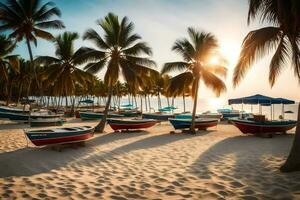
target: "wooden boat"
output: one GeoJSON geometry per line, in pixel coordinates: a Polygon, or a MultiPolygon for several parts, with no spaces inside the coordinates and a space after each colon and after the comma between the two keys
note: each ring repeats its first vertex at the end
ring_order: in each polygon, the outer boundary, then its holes
{"type": "MultiPolygon", "coordinates": [[[[217,125],[219,121],[218,119],[206,119],[199,118],[195,119],[195,128],[201,130],[206,130],[208,128],[212,127],[217,126],[217,125]]],[[[175,129],[185,129],[190,128],[192,119],[178,119],[174,118],[176,119],[169,119],[170,122],[175,129]]]]}
{"type": "Polygon", "coordinates": [[[30,120],[28,119],[33,119],[42,118],[46,119],[53,118],[59,118],[60,116],[61,115],[54,114],[51,112],[34,112],[30,114],[27,112],[24,113],[12,111],[13,112],[8,112],[8,110],[4,111],[0,111],[0,118],[3,118],[8,119],[14,121],[22,121],[26,122],[30,120]]]}
{"type": "Polygon", "coordinates": [[[25,114],[26,112],[28,115],[29,111],[27,110],[22,110],[24,109],[10,107],[4,106],[0,106],[0,112],[4,112],[15,113],[21,113],[25,114]]]}
{"type": "MultiPolygon", "coordinates": [[[[80,112],[80,118],[83,120],[93,120],[102,119],[103,115],[104,115],[103,113],[87,112],[80,112]]],[[[107,117],[110,118],[120,118],[125,116],[120,114],[119,114],[109,113],[107,117]]]]}
{"type": "Polygon", "coordinates": [[[107,121],[109,125],[110,125],[113,130],[125,130],[140,129],[144,129],[149,128],[155,125],[155,124],[159,122],[157,120],[149,119],[108,119],[107,121]]]}
{"type": "Polygon", "coordinates": [[[215,119],[221,119],[223,116],[223,114],[219,113],[215,113],[208,111],[209,112],[204,112],[201,114],[197,115],[199,119],[200,118],[204,118],[215,119]]]}
{"type": "Polygon", "coordinates": [[[238,110],[226,109],[218,109],[218,111],[217,109],[218,113],[222,114],[222,119],[224,120],[228,120],[230,118],[238,117],[242,114],[244,113],[238,110]]]}
{"type": "Polygon", "coordinates": [[[176,116],[173,114],[164,113],[160,112],[156,112],[158,113],[143,113],[142,116],[144,119],[152,119],[160,121],[168,121],[169,118],[173,118],[176,116]]]}
{"type": "Polygon", "coordinates": [[[124,115],[122,116],[129,117],[137,117],[141,115],[141,112],[137,110],[119,110],[117,114],[124,115]]]}
{"type": "Polygon", "coordinates": [[[64,119],[60,118],[38,118],[34,119],[29,119],[30,126],[32,127],[36,127],[51,126],[62,126],[66,121],[64,119]]]}
{"type": "Polygon", "coordinates": [[[80,126],[82,127],[62,128],[43,130],[38,130],[24,131],[28,138],[34,145],[39,146],[58,144],[62,144],[71,143],[81,142],[93,137],[94,133],[94,128],[90,126],[80,126]]]}
{"type": "Polygon", "coordinates": [[[242,119],[236,118],[230,120],[241,132],[245,134],[248,133],[254,134],[267,133],[284,133],[289,130],[295,127],[297,122],[293,120],[273,121],[256,121],[253,119],[242,119]]]}
{"type": "Polygon", "coordinates": [[[51,119],[60,118],[62,115],[51,113],[53,112],[33,112],[32,114],[31,112],[30,118],[33,119],[38,119],[36,118],[45,119],[51,119]]]}
{"type": "Polygon", "coordinates": [[[8,119],[14,121],[22,121],[22,122],[24,121],[25,122],[29,120],[29,114],[16,113],[10,112],[0,112],[0,118],[8,119]]]}

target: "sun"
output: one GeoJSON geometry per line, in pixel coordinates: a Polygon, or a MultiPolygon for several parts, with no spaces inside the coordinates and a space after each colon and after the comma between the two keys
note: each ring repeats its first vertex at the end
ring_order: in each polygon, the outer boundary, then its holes
{"type": "Polygon", "coordinates": [[[220,61],[218,56],[212,56],[209,61],[208,63],[211,65],[215,65],[219,64],[220,61]]]}

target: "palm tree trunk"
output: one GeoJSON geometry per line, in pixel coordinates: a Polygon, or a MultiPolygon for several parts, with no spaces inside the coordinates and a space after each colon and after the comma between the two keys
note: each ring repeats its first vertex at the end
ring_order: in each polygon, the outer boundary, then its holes
{"type": "Polygon", "coordinates": [[[151,107],[150,98],[149,96],[151,95],[148,95],[149,110],[151,111],[151,107]]]}
{"type": "MultiPolygon", "coordinates": [[[[39,82],[38,81],[37,76],[36,69],[34,65],[33,58],[32,50],[29,39],[27,36],[26,41],[27,47],[29,52],[30,60],[30,65],[34,67],[33,68],[34,78],[35,78],[38,89],[40,90],[39,82]]],[[[31,82],[30,83],[31,85],[31,82]]],[[[30,85],[29,86],[30,88],[30,85]]]]}
{"type": "Polygon", "coordinates": [[[195,90],[194,102],[192,116],[192,120],[190,129],[191,133],[195,133],[195,118],[197,106],[198,94],[199,78],[195,80],[196,82],[196,86],[195,88],[196,92],[195,90]]]}
{"type": "Polygon", "coordinates": [[[23,84],[20,84],[19,86],[19,90],[18,95],[17,104],[19,104],[22,92],[23,88],[23,84]]]}
{"type": "Polygon", "coordinates": [[[140,107],[142,114],[143,112],[143,106],[142,95],[140,95],[140,107]]]}
{"type": "Polygon", "coordinates": [[[148,106],[147,102],[146,95],[144,96],[145,100],[145,106],[147,112],[148,110],[148,106]]]}
{"type": "Polygon", "coordinates": [[[185,94],[183,92],[183,108],[184,114],[186,112],[186,108],[185,99],[185,94]]]}
{"type": "Polygon", "coordinates": [[[102,133],[104,132],[104,130],[107,118],[108,113],[108,109],[109,109],[112,97],[112,91],[113,93],[112,87],[110,84],[109,88],[109,92],[108,97],[105,108],[103,115],[103,116],[100,122],[95,128],[95,132],[102,133]]]}
{"type": "Polygon", "coordinates": [[[283,172],[289,172],[300,171],[300,132],[300,102],[298,106],[298,111],[297,122],[296,131],[293,144],[289,155],[286,161],[283,166],[281,166],[280,170],[283,172]]]}

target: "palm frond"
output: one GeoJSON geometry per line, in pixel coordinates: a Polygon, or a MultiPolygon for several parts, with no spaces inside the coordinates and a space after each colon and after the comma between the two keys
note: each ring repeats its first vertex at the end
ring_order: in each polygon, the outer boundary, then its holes
{"type": "Polygon", "coordinates": [[[111,48],[102,38],[94,29],[89,29],[84,33],[83,38],[85,40],[87,39],[91,41],[95,44],[96,44],[98,48],[103,49],[109,49],[111,48]]]}
{"type": "Polygon", "coordinates": [[[97,62],[88,63],[84,68],[84,70],[85,70],[90,73],[93,74],[95,74],[102,70],[105,66],[107,62],[107,59],[103,59],[97,62]]]}
{"type": "Polygon", "coordinates": [[[209,71],[202,69],[201,72],[201,80],[203,80],[204,84],[213,91],[218,96],[220,96],[221,93],[226,92],[226,86],[224,82],[218,77],[209,71]]]}
{"type": "Polygon", "coordinates": [[[46,40],[52,41],[54,40],[54,36],[50,33],[46,31],[44,31],[40,29],[34,28],[34,34],[38,37],[42,38],[46,40]]]}
{"type": "Polygon", "coordinates": [[[65,28],[64,23],[60,20],[50,20],[52,21],[47,21],[38,23],[35,25],[39,28],[46,29],[60,29],[65,28]]]}
{"type": "Polygon", "coordinates": [[[162,74],[164,74],[174,71],[183,71],[188,69],[189,65],[189,63],[185,62],[168,62],[170,63],[165,63],[161,71],[162,74]]]}
{"type": "Polygon", "coordinates": [[[175,76],[169,80],[169,84],[167,86],[167,93],[171,96],[178,96],[182,94],[186,91],[186,88],[190,87],[194,81],[194,78],[192,73],[190,72],[185,72],[180,74],[176,76],[175,76]]]}
{"type": "Polygon", "coordinates": [[[39,56],[33,61],[38,65],[42,64],[48,66],[46,65],[56,64],[60,63],[60,60],[54,57],[48,56],[39,56]]]}
{"type": "Polygon", "coordinates": [[[246,73],[255,61],[256,60],[262,57],[266,54],[273,50],[276,45],[279,41],[281,37],[281,32],[279,28],[275,27],[267,27],[252,31],[248,34],[244,40],[241,53],[237,64],[234,70],[233,81],[234,86],[237,86],[246,73]]]}
{"type": "Polygon", "coordinates": [[[289,50],[287,44],[287,43],[284,37],[282,37],[281,40],[273,57],[270,64],[269,79],[270,85],[273,86],[276,80],[283,68],[284,68],[288,58],[289,58],[289,50]]]}
{"type": "Polygon", "coordinates": [[[152,54],[152,50],[148,45],[147,43],[143,42],[139,42],[134,45],[128,48],[122,50],[123,53],[127,55],[137,56],[138,55],[143,53],[144,54],[151,56],[152,54]]]}

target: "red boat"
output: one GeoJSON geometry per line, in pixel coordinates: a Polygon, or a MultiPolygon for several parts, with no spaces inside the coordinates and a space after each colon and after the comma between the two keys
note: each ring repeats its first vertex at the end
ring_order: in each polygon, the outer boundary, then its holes
{"type": "Polygon", "coordinates": [[[110,125],[113,130],[125,130],[142,129],[149,128],[155,125],[155,124],[159,122],[157,120],[149,119],[108,119],[107,121],[109,125],[110,125]]]}
{"type": "Polygon", "coordinates": [[[27,136],[31,142],[37,146],[49,145],[58,144],[72,143],[81,142],[93,137],[94,133],[94,128],[89,126],[80,126],[82,127],[62,128],[43,130],[38,130],[24,131],[27,136]]]}
{"type": "Polygon", "coordinates": [[[248,133],[256,134],[265,133],[284,133],[289,130],[290,130],[295,127],[297,122],[293,120],[275,121],[264,121],[260,122],[258,121],[246,119],[231,119],[231,121],[241,132],[245,134],[248,133]]]}

